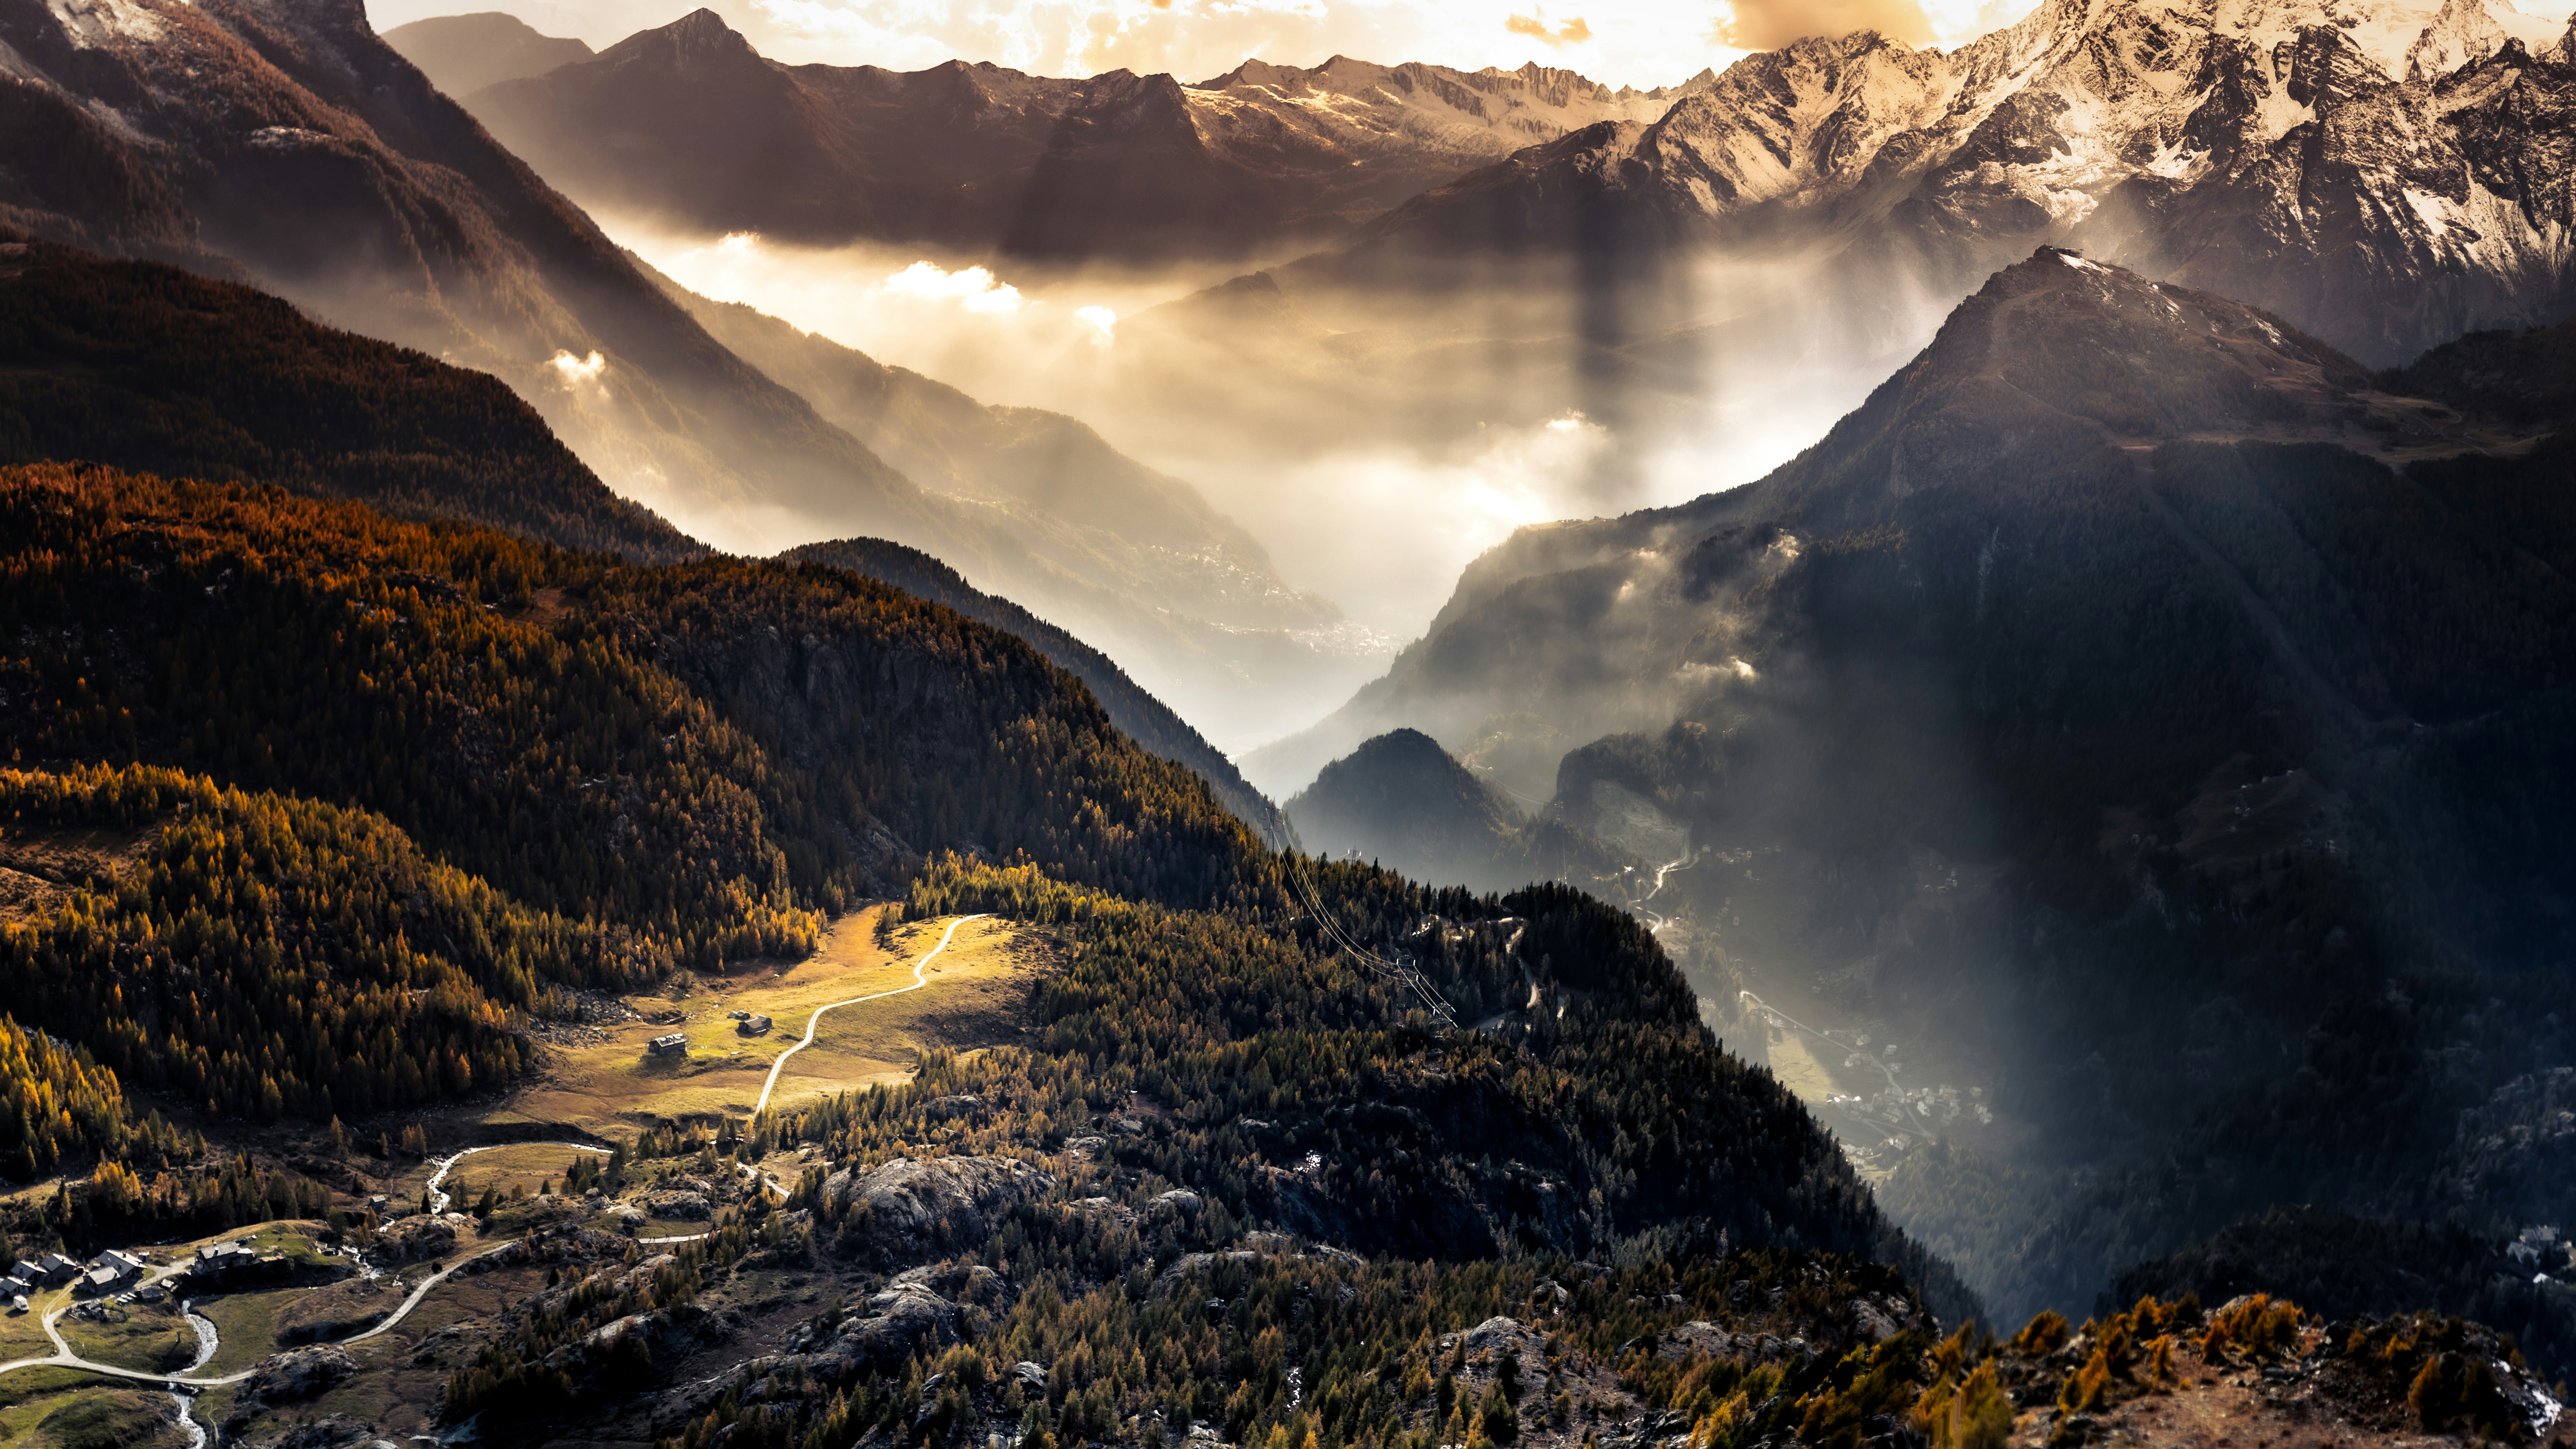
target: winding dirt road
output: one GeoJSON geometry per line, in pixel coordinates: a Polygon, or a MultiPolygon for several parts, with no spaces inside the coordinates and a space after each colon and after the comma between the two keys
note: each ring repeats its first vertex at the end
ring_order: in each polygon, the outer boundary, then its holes
{"type": "Polygon", "coordinates": [[[756,1117],[765,1110],[783,1067],[791,1057],[812,1043],[821,1017],[827,1011],[881,999],[921,989],[926,985],[923,973],[930,961],[949,945],[957,928],[970,921],[986,918],[986,912],[961,917],[950,923],[935,946],[915,963],[913,985],[819,1006],[810,1015],[803,1037],[785,1051],[774,1061],[752,1114],[756,1117]]]}
{"type": "MultiPolygon", "coordinates": [[[[86,1360],[73,1353],[57,1327],[57,1321],[75,1305],[66,1304],[45,1314],[41,1324],[58,1351],[55,1355],[0,1363],[0,1374],[22,1369],[47,1366],[71,1368],[117,1378],[171,1387],[208,1388],[246,1381],[257,1368],[215,1377],[142,1371],[86,1360]]],[[[346,1344],[361,1341],[392,1329],[413,1310],[434,1287],[473,1262],[516,1246],[516,1239],[463,1259],[422,1281],[384,1321],[371,1328],[335,1342],[346,1344]]],[[[181,1273],[186,1265],[172,1265],[147,1276],[145,1283],[157,1282],[181,1273]]]]}

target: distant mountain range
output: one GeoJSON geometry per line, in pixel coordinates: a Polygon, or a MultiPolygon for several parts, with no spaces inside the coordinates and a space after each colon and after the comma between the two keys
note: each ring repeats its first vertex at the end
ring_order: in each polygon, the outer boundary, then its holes
{"type": "MultiPolygon", "coordinates": [[[[2046,248],[1990,279],[1922,352],[1816,446],[1758,483],[1670,508],[1527,529],[1472,567],[1427,636],[1319,731],[1245,758],[1249,777],[1282,791],[1358,741],[1406,725],[1460,745],[1514,729],[1597,743],[1567,757],[1552,783],[1524,764],[1504,782],[1569,810],[1611,779],[1706,856],[1746,867],[1674,877],[1711,959],[1824,994],[1817,1010],[1902,1030],[2000,1083],[1999,1105],[2094,1186],[2038,1185],[2025,1218],[1993,1177],[1903,1162],[1886,1192],[1908,1223],[1955,1258],[2008,1320],[2275,1202],[2312,1200],[2396,1216],[2519,1210],[2488,1188],[2541,1170],[2473,1167],[2502,1150],[2459,1124],[2468,1108],[2518,1114],[2511,1080],[2563,1051],[2576,835],[2555,805],[2575,779],[2576,517],[2568,329],[2462,339],[2400,373],[2376,374],[2269,312],[2046,248]],[[2368,1067],[2464,1040],[2479,1054],[2474,1070],[2368,1067]]],[[[1864,1156],[1897,1128],[1865,1112],[1841,1125],[1864,1156]]]]}
{"type": "Polygon", "coordinates": [[[2191,12],[2137,0],[2047,0],[2023,21],[1953,51],[1917,50],[1873,32],[1813,39],[1747,58],[1652,122],[1609,119],[1439,187],[1372,222],[1329,270],[1344,277],[1451,267],[1459,254],[1596,257],[1625,270],[1712,253],[1818,263],[1947,292],[2046,242],[2267,307],[2366,362],[2393,364],[2474,327],[2552,322],[2575,303],[2576,33],[2491,0],[2264,0],[2191,12]]]}
{"type": "Polygon", "coordinates": [[[711,232],[754,230],[783,240],[823,244],[869,239],[1030,258],[1135,262],[1187,257],[1283,256],[1323,242],[1461,172],[1600,121],[1649,121],[1711,76],[1672,89],[1614,91],[1570,72],[1537,67],[1469,73],[1420,63],[1389,67],[1337,57],[1309,70],[1253,61],[1199,85],[1123,71],[1065,80],[957,61],[918,73],[771,62],[709,9],[585,57],[494,83],[491,55],[522,52],[521,26],[504,16],[453,17],[441,33],[389,36],[518,155],[583,205],[711,232]],[[486,43],[459,47],[446,39],[477,27],[486,43]]]}

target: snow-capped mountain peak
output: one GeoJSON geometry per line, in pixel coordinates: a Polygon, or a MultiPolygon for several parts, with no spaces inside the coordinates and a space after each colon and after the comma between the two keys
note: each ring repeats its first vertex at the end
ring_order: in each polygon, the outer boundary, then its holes
{"type": "MultiPolygon", "coordinates": [[[[1551,195],[1615,214],[1631,235],[1681,239],[1690,246],[1813,257],[1861,247],[1941,288],[1962,287],[2038,243],[2065,244],[2160,277],[2267,305],[2361,357],[2393,362],[2473,326],[2554,321],[2576,297],[2576,41],[2553,24],[2490,0],[2049,0],[2020,22],[1953,51],[1918,50],[1874,33],[1810,40],[1746,58],[1637,134],[1604,133],[1588,149],[1527,154],[1418,200],[1372,227],[1367,244],[1403,246],[1410,232],[1470,242],[1493,216],[1522,217],[1551,195]]],[[[1599,219],[1558,235],[1601,237],[1599,219]]]]}

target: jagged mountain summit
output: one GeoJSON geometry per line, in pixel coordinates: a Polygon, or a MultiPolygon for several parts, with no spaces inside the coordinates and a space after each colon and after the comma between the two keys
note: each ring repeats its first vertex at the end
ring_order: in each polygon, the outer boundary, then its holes
{"type": "Polygon", "coordinates": [[[1366,227],[1343,272],[1458,251],[1608,252],[1634,262],[1701,250],[1811,259],[1835,256],[1946,292],[2045,242],[2272,309],[2364,361],[2392,364],[2473,327],[2548,323],[2576,304],[2570,106],[2576,103],[2576,44],[2564,29],[2491,0],[2049,0],[2021,22],[1953,51],[1917,50],[1870,31],[1750,56],[1650,125],[1610,120],[1434,189],[1366,227]]]}
{"type": "Polygon", "coordinates": [[[1119,71],[1082,79],[1036,77],[987,64],[953,62],[919,73],[768,61],[713,11],[702,9],[573,65],[473,92],[451,87],[500,139],[583,204],[712,231],[750,230],[810,244],[872,239],[1046,259],[1131,261],[1286,253],[1330,239],[1426,188],[1524,147],[1608,119],[1648,122],[1692,87],[1613,90],[1561,69],[1465,72],[1420,63],[1389,67],[1339,57],[1308,70],[1253,61],[1200,85],[1119,71]]]}
{"type": "Polygon", "coordinates": [[[1297,748],[1317,760],[1400,724],[1461,744],[1518,710],[1536,731],[1593,742],[1559,770],[1557,809],[1573,819],[1601,755],[1630,761],[1620,780],[1726,870],[1679,873],[1667,909],[1754,990],[1822,991],[1814,1012],[1936,1050],[1950,1081],[1998,1083],[1995,1107],[2048,1170],[2013,1177],[1974,1152],[1943,1160],[1904,1147],[1925,1129],[1867,1107],[1886,1084],[1824,1064],[1846,1143],[1894,1171],[1887,1195],[1911,1228],[1952,1253],[2006,1320],[2046,1305],[2084,1309],[2108,1273],[2286,1201],[2406,1218],[2518,1212],[2538,1166],[2475,1167],[2513,1148],[2484,1121],[2523,1122],[2552,1099],[2514,1080],[2562,1051],[2576,838],[2555,806],[2575,773],[2565,661],[2576,653],[2576,532],[2565,385],[2497,377],[2567,355],[2558,335],[2478,339],[2404,374],[2377,374],[2266,311],[2047,248],[1993,277],[1913,360],[1805,454],[1756,483],[1668,509],[1525,529],[1470,570],[1427,636],[1315,736],[1243,762],[1270,789],[1293,788],[1297,748]],[[2478,1064],[2378,1074],[2374,1061],[2430,1061],[2441,1043],[2469,1043],[2478,1064]],[[2089,1187],[2052,1174],[2081,1162],[2089,1187]]]}

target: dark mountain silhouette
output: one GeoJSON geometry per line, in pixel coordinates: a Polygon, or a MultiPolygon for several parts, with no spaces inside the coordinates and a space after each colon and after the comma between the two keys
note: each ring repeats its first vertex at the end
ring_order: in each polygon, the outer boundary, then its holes
{"type": "Polygon", "coordinates": [[[577,39],[545,36],[515,16],[499,12],[479,12],[418,20],[383,32],[383,41],[419,68],[439,89],[452,96],[462,96],[500,82],[538,75],[594,55],[589,45],[577,39]]]}
{"type": "MultiPolygon", "coordinates": [[[[2044,248],[1960,305],[1933,344],[1806,453],[1760,482],[1673,508],[1526,530],[1473,566],[1427,636],[1323,729],[1268,760],[1407,724],[1464,741],[1511,709],[1566,737],[1622,739],[1626,789],[1651,800],[1704,851],[1749,851],[1756,875],[1675,876],[1705,941],[1831,992],[1825,1008],[1941,1044],[1955,1071],[2000,1084],[2000,1110],[2037,1133],[2039,1176],[1895,1163],[1889,1201],[1961,1260],[2008,1317],[2054,1302],[2083,1309],[2108,1272],[2285,1200],[2407,1215],[2481,1212],[2490,1176],[2437,1167],[2478,1148],[2459,1117],[2562,1046],[2576,841],[2560,802],[2576,777],[2567,659],[2576,651],[2576,509],[2565,490],[2568,414],[2516,424],[2485,406],[2492,375],[2430,362],[2415,397],[2267,312],[2044,248]],[[2457,1040],[2481,1054],[2475,1070],[2370,1067],[2457,1040]],[[1705,730],[1689,748],[1651,746],[1679,720],[1705,730]]],[[[1899,1129],[1862,1101],[1844,1128],[1865,1155],[1899,1129]]],[[[2473,343],[2553,357],[2545,337],[2473,343]]],[[[2533,377],[2510,392],[2545,401],[2562,383],[2533,377]]],[[[1569,756],[1559,788],[1603,774],[1569,756]]]]}
{"type": "Polygon", "coordinates": [[[1481,891],[1510,890],[1537,880],[1562,880],[1598,891],[1600,881],[1616,876],[1634,860],[1559,822],[1530,819],[1499,790],[1477,777],[1426,734],[1399,728],[1365,742],[1351,754],[1326,766],[1311,786],[1286,804],[1286,812],[1304,848],[1334,857],[1353,853],[1422,880],[1460,883],[1481,891]]]}
{"type": "Polygon", "coordinates": [[[499,381],[406,349],[318,325],[275,296],[155,263],[107,260],[51,243],[0,240],[0,462],[85,461],[176,477],[272,483],[310,493],[363,500],[392,515],[482,522],[528,538],[662,562],[703,552],[702,547],[606,487],[548,429],[543,419],[499,381]]]}
{"type": "Polygon", "coordinates": [[[2440,398],[2470,413],[2523,427],[2563,424],[2576,416],[2576,316],[2552,326],[2516,332],[2490,331],[2473,333],[2430,350],[2409,364],[2387,374],[2383,384],[2391,391],[2440,398]]]}

